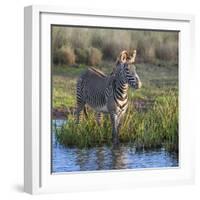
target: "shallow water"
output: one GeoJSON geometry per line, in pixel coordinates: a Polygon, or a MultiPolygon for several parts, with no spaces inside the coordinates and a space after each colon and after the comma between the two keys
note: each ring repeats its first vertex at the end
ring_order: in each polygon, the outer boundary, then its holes
{"type": "MultiPolygon", "coordinates": [[[[125,169],[148,168],[176,167],[178,166],[178,158],[176,154],[168,153],[164,148],[160,149],[145,151],[145,150],[136,151],[135,147],[130,146],[126,145],[121,145],[117,148],[107,147],[108,146],[89,148],[85,149],[73,148],[68,148],[64,147],[57,142],[53,132],[52,143],[52,173],[61,172],[84,171],[102,170],[125,169]]],[[[63,120],[54,120],[57,126],[60,126],[63,122],[63,120]]]]}

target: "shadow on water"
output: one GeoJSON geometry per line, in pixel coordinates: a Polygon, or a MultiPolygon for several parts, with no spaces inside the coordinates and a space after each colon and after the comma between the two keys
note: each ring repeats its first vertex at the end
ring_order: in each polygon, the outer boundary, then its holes
{"type": "MultiPolygon", "coordinates": [[[[137,151],[135,147],[128,145],[123,145],[123,144],[116,148],[106,146],[90,148],[78,149],[80,148],[72,148],[64,147],[57,142],[53,132],[52,143],[52,172],[56,173],[57,172],[87,171],[100,170],[128,169],[145,168],[151,168],[174,167],[178,167],[178,158],[176,154],[170,153],[166,151],[163,148],[159,149],[146,151],[144,150],[137,151]]],[[[57,121],[57,126],[61,125],[63,121],[57,121]]]]}

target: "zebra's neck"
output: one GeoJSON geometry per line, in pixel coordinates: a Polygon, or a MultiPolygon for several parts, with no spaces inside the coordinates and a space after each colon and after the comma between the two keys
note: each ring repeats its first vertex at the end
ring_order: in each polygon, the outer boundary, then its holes
{"type": "Polygon", "coordinates": [[[123,81],[119,78],[120,79],[115,79],[113,82],[113,97],[116,104],[118,108],[121,108],[119,109],[124,110],[126,107],[127,109],[128,97],[127,93],[128,89],[128,84],[123,81]]]}
{"type": "Polygon", "coordinates": [[[115,100],[119,101],[123,101],[122,102],[127,100],[128,96],[127,97],[128,88],[128,84],[126,83],[122,80],[118,79],[119,80],[115,80],[113,91],[113,94],[115,98],[115,100]]]}
{"type": "Polygon", "coordinates": [[[128,101],[128,84],[123,80],[119,74],[115,74],[115,75],[110,76],[108,80],[108,86],[105,91],[105,97],[107,99],[111,93],[117,106],[121,108],[122,109],[127,105],[128,101]]]}

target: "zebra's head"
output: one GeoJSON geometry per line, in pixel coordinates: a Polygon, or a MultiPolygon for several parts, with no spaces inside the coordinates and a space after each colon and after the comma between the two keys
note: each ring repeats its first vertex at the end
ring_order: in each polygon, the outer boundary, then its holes
{"type": "Polygon", "coordinates": [[[120,76],[121,81],[122,81],[128,84],[135,89],[138,89],[142,87],[142,84],[140,79],[137,73],[136,72],[136,68],[134,64],[136,55],[136,50],[134,50],[132,55],[130,56],[127,51],[122,51],[118,59],[116,69],[118,72],[120,76]]]}
{"type": "Polygon", "coordinates": [[[138,89],[142,87],[142,84],[140,79],[137,73],[136,74],[136,69],[134,65],[132,65],[125,63],[121,63],[120,66],[121,76],[124,81],[129,85],[135,89],[138,89]]]}
{"type": "Polygon", "coordinates": [[[117,59],[117,63],[124,63],[133,64],[135,62],[136,54],[136,49],[135,51],[134,49],[132,54],[127,53],[129,52],[125,50],[123,50],[120,54],[118,58],[117,59]]]}

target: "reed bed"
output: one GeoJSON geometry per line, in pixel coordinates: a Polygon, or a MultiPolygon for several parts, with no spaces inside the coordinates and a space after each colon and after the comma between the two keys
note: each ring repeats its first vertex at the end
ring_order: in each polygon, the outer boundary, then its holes
{"type": "MultiPolygon", "coordinates": [[[[178,152],[178,96],[176,91],[170,90],[163,95],[156,97],[151,107],[144,111],[138,111],[132,102],[130,105],[125,115],[121,125],[119,137],[120,143],[127,143],[134,146],[139,149],[143,148],[144,149],[159,148],[163,147],[169,151],[178,152]]],[[[74,115],[69,115],[67,122],[60,127],[54,127],[56,134],[57,139],[60,144],[70,147],[77,147],[81,148],[98,146],[107,145],[112,145],[111,131],[111,127],[110,120],[108,115],[104,115],[101,126],[98,126],[95,120],[95,113],[92,111],[89,112],[89,117],[87,120],[83,118],[79,125],[76,124],[74,115]]]]}

